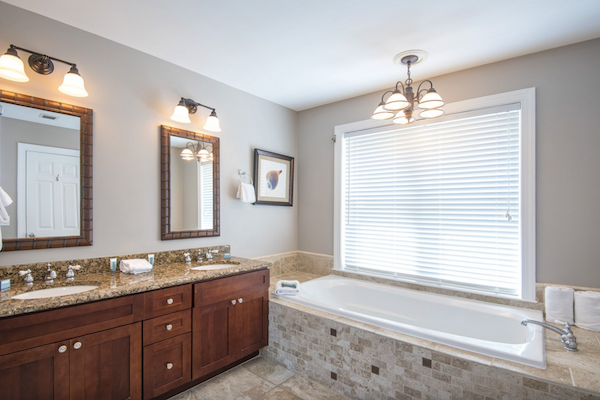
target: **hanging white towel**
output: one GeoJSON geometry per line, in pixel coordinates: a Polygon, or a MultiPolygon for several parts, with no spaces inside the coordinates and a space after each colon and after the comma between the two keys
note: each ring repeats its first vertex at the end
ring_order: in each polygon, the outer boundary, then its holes
{"type": "Polygon", "coordinates": [[[574,296],[575,304],[575,325],[582,328],[598,332],[600,332],[600,292],[586,291],[576,291],[574,296]]]}
{"type": "MultiPolygon", "coordinates": [[[[9,216],[5,208],[13,202],[9,195],[0,187],[0,222],[6,224],[10,221],[9,216]]],[[[0,250],[2,250],[2,238],[1,227],[0,230],[0,250]]]]}
{"type": "Polygon", "coordinates": [[[256,202],[254,187],[253,185],[246,183],[240,181],[236,197],[242,201],[248,203],[252,203],[256,202]]]}
{"type": "Polygon", "coordinates": [[[127,274],[137,274],[144,273],[152,271],[152,266],[147,260],[143,259],[132,259],[128,260],[120,260],[120,271],[127,274]]]}
{"type": "Polygon", "coordinates": [[[574,314],[573,308],[574,300],[574,289],[566,287],[550,286],[545,287],[545,305],[546,321],[556,323],[563,323],[568,322],[569,324],[573,324],[574,314]]]}

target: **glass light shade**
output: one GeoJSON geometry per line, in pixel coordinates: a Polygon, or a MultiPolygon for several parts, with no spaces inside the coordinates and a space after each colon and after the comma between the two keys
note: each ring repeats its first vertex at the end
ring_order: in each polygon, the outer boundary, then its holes
{"type": "Polygon", "coordinates": [[[444,112],[443,110],[438,108],[439,109],[433,109],[421,111],[419,115],[422,118],[435,118],[440,116],[444,114],[444,112]]]}
{"type": "Polygon", "coordinates": [[[385,103],[384,108],[388,110],[396,111],[403,110],[410,106],[410,104],[404,95],[399,91],[395,90],[385,103]]]}
{"type": "Polygon", "coordinates": [[[181,158],[185,160],[193,160],[195,157],[193,153],[189,148],[185,148],[180,154],[181,158]]]}
{"type": "Polygon", "coordinates": [[[24,65],[22,61],[18,56],[6,53],[0,57],[0,77],[9,80],[17,82],[25,82],[30,81],[24,71],[24,65]]]}
{"type": "Polygon", "coordinates": [[[414,117],[411,116],[407,118],[403,113],[398,113],[395,118],[391,121],[396,124],[400,124],[404,125],[409,124],[415,121],[414,117]]]}
{"type": "Polygon", "coordinates": [[[378,106],[371,117],[372,119],[381,120],[389,119],[394,117],[394,113],[391,111],[385,109],[384,106],[385,104],[382,100],[378,106]]]}
{"type": "Polygon", "coordinates": [[[434,89],[430,89],[420,100],[418,104],[418,108],[427,110],[442,107],[445,103],[441,97],[434,89]]]}
{"type": "Polygon", "coordinates": [[[82,78],[78,73],[74,73],[72,68],[65,76],[62,85],[57,89],[61,92],[68,95],[76,97],[87,97],[88,93],[84,86],[84,82],[82,78]]]}
{"type": "Polygon", "coordinates": [[[174,110],[173,114],[170,118],[175,121],[177,122],[186,123],[191,123],[191,121],[189,117],[189,112],[187,108],[185,106],[181,105],[177,105],[174,110]]]}
{"type": "Polygon", "coordinates": [[[204,129],[208,131],[215,132],[221,132],[221,130],[218,117],[217,116],[215,111],[213,110],[211,114],[207,119],[205,126],[204,124],[204,129]]]}
{"type": "Polygon", "coordinates": [[[198,156],[203,157],[208,157],[210,153],[205,149],[204,148],[202,149],[198,152],[198,156]]]}

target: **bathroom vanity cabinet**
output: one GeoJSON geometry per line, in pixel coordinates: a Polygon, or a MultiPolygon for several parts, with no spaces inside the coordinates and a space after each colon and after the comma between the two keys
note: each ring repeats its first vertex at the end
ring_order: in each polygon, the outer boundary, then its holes
{"type": "Polygon", "coordinates": [[[0,399],[66,399],[100,399],[104,400],[149,399],[174,393],[202,381],[266,346],[268,338],[268,297],[269,271],[264,269],[198,283],[178,286],[58,309],[0,319],[0,399]]]}

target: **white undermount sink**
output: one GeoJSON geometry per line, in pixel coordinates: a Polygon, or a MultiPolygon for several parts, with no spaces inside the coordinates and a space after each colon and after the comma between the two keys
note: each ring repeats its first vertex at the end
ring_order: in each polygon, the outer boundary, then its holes
{"type": "Polygon", "coordinates": [[[79,285],[75,286],[68,286],[37,290],[20,294],[12,297],[12,299],[26,300],[31,299],[38,299],[55,297],[69,295],[88,291],[93,290],[98,288],[98,286],[84,285],[79,285]]]}
{"type": "Polygon", "coordinates": [[[191,268],[191,270],[206,271],[212,270],[216,270],[239,266],[239,264],[228,263],[226,264],[210,264],[202,266],[194,267],[191,268]]]}

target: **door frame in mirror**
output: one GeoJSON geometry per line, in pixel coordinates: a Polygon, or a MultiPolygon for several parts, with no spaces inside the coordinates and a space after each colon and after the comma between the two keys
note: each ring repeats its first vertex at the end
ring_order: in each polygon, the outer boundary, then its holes
{"type": "Polygon", "coordinates": [[[2,251],[28,250],[84,246],[91,246],[93,242],[93,123],[93,110],[73,105],[3,90],[0,89],[0,101],[11,104],[75,116],[80,118],[80,181],[81,185],[80,196],[80,236],[72,236],[28,238],[4,239],[2,251]]]}
{"type": "Polygon", "coordinates": [[[220,236],[220,171],[219,167],[220,163],[219,158],[220,150],[218,137],[208,135],[161,125],[161,240],[171,240],[220,236]],[[199,141],[212,144],[213,150],[213,229],[207,230],[197,230],[171,231],[171,184],[170,180],[171,136],[175,136],[187,139],[199,141]]]}

